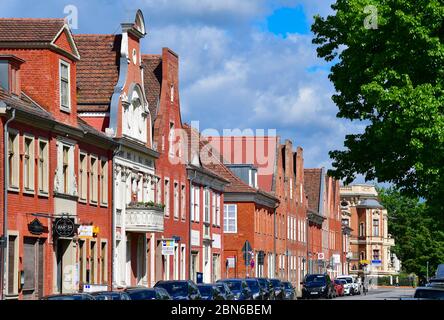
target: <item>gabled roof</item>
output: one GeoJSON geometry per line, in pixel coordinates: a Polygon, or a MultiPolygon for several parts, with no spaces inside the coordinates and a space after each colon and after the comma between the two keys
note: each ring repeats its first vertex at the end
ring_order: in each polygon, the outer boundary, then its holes
{"type": "MultiPolygon", "coordinates": [[[[43,119],[53,123],[59,122],[54,118],[52,114],[39,105],[24,93],[22,92],[20,96],[16,96],[9,93],[0,87],[0,101],[5,103],[9,106],[14,108],[24,113],[33,116],[38,118],[36,119],[43,119]]],[[[107,136],[103,132],[99,131],[85,122],[79,117],[77,118],[78,122],[77,127],[74,127],[74,129],[81,130],[85,134],[94,136],[108,141],[113,144],[113,140],[107,136]]]]}
{"type": "Polygon", "coordinates": [[[0,42],[38,42],[51,43],[59,33],[65,24],[65,19],[52,19],[18,18],[0,18],[0,42]]]}
{"type": "MultiPolygon", "coordinates": [[[[194,134],[194,141],[199,141],[199,150],[201,158],[202,166],[208,170],[212,171],[220,177],[230,183],[224,187],[224,193],[235,193],[244,194],[246,193],[263,196],[274,202],[278,202],[279,200],[271,194],[260,189],[256,189],[250,186],[237,176],[228,168],[223,163],[223,158],[218,151],[206,138],[201,136],[199,132],[195,129],[190,127],[187,123],[182,126],[187,132],[189,136],[194,134]]],[[[192,156],[192,143],[190,138],[188,142],[189,160],[192,156]]],[[[193,149],[197,149],[195,145],[193,149]]]]}
{"type": "Polygon", "coordinates": [[[77,64],[77,83],[78,111],[97,111],[104,112],[109,111],[112,96],[119,77],[119,66],[121,39],[121,35],[93,35],[82,34],[73,36],[76,42],[82,59],[77,64]]]}
{"type": "Polygon", "coordinates": [[[0,18],[0,47],[7,48],[13,47],[22,48],[46,48],[54,50],[66,55],[75,60],[80,60],[79,52],[70,30],[64,19],[32,18],[0,18]],[[70,48],[70,49],[59,47],[56,42],[65,31],[70,48]]]}
{"type": "Polygon", "coordinates": [[[161,55],[142,55],[142,64],[144,75],[144,86],[151,116],[153,120],[156,118],[157,114],[161,91],[162,83],[162,59],[161,55]]]}
{"type": "Polygon", "coordinates": [[[318,168],[313,169],[304,169],[304,187],[308,200],[308,209],[316,213],[319,213],[320,207],[319,209],[320,201],[321,185],[322,173],[322,169],[318,168]]]}

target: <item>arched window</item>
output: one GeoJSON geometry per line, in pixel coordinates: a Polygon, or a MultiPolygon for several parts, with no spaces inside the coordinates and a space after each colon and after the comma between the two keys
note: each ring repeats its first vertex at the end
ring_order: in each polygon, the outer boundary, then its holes
{"type": "Polygon", "coordinates": [[[124,119],[124,131],[123,133],[135,139],[145,142],[148,140],[147,122],[149,113],[148,109],[148,105],[145,99],[141,89],[139,85],[135,84],[130,87],[129,97],[124,108],[123,121],[124,119]]]}

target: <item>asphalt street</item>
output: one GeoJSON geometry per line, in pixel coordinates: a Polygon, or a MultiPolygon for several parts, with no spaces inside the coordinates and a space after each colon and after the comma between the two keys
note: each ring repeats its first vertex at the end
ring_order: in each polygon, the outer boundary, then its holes
{"type": "Polygon", "coordinates": [[[375,289],[370,289],[367,295],[360,294],[362,295],[349,296],[339,297],[333,300],[399,300],[400,298],[413,297],[415,290],[414,288],[373,288],[375,289]]]}

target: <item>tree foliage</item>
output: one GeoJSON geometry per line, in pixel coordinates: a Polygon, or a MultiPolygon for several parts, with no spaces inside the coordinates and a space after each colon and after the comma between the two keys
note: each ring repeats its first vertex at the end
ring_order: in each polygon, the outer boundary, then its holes
{"type": "Polygon", "coordinates": [[[312,30],[315,36],[312,42],[317,45],[318,56],[333,63],[329,77],[337,92],[332,98],[339,109],[337,116],[354,121],[363,121],[367,125],[363,133],[346,135],[344,149],[329,152],[334,164],[331,175],[348,183],[352,182],[357,174],[363,174],[366,179],[392,183],[404,194],[425,198],[434,209],[436,214],[442,219],[444,210],[442,195],[444,191],[444,0],[338,0],[332,6],[334,14],[324,18],[316,15],[312,30]],[[368,29],[363,25],[369,15],[368,8],[369,4],[377,8],[377,29],[368,29]]]}
{"type": "Polygon", "coordinates": [[[418,275],[425,276],[427,271],[427,260],[429,263],[429,275],[432,276],[438,264],[444,263],[444,230],[437,224],[435,219],[428,213],[428,208],[427,204],[416,199],[401,195],[399,191],[393,188],[387,189],[379,189],[378,193],[380,197],[381,203],[388,211],[389,222],[388,225],[389,231],[395,239],[395,247],[391,250],[401,259],[403,268],[408,273],[413,272],[418,275]]]}

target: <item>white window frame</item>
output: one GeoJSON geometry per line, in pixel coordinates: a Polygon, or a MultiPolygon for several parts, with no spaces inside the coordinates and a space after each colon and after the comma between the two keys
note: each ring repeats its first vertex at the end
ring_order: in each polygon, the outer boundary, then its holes
{"type": "Polygon", "coordinates": [[[69,63],[64,60],[60,59],[59,62],[59,95],[60,109],[64,111],[69,112],[71,111],[71,67],[70,63],[69,63]],[[62,65],[66,66],[68,69],[68,106],[63,106],[62,103],[62,95],[61,91],[62,85],[62,65]]]}
{"type": "Polygon", "coordinates": [[[222,195],[218,194],[216,196],[216,224],[219,228],[221,225],[221,211],[220,213],[221,207],[221,196],[222,195]]]}
{"type": "Polygon", "coordinates": [[[43,138],[39,138],[38,141],[38,164],[37,168],[38,184],[38,192],[39,196],[46,196],[46,198],[49,194],[49,142],[48,140],[43,138]],[[45,146],[43,152],[44,152],[44,156],[40,154],[40,145],[43,143],[45,146]],[[42,173],[40,171],[40,165],[41,159],[43,159],[42,169],[42,173]],[[39,174],[41,173],[45,176],[42,179],[39,174]],[[43,185],[42,186],[40,182],[41,178],[43,183],[43,185]]]}
{"type": "Polygon", "coordinates": [[[89,200],[90,204],[97,204],[98,202],[98,181],[99,169],[98,171],[99,165],[99,160],[98,156],[91,154],[89,157],[89,200]],[[95,160],[95,165],[93,168],[93,160],[95,160]]]}
{"type": "Polygon", "coordinates": [[[100,205],[105,207],[108,206],[109,200],[109,194],[108,189],[109,179],[108,170],[109,172],[108,162],[108,158],[104,157],[101,157],[100,160],[100,191],[100,205]]]}
{"type": "Polygon", "coordinates": [[[164,177],[163,187],[164,195],[165,214],[166,218],[170,216],[170,180],[168,177],[164,177]]]}
{"type": "Polygon", "coordinates": [[[181,204],[181,218],[184,222],[186,219],[186,188],[185,184],[181,184],[180,194],[181,204]]]}
{"type": "Polygon", "coordinates": [[[225,204],[224,207],[224,233],[237,233],[238,229],[237,222],[237,205],[235,204],[225,204]],[[230,225],[230,221],[234,220],[234,230],[228,230],[228,228],[230,225]],[[234,208],[234,217],[230,217],[228,216],[230,213],[229,208],[234,208]]]}
{"type": "Polygon", "coordinates": [[[179,183],[176,181],[174,181],[173,190],[173,203],[174,207],[173,210],[174,214],[174,218],[177,220],[179,220],[179,214],[180,198],[179,187],[179,183]]]}
{"type": "Polygon", "coordinates": [[[89,160],[88,158],[88,154],[84,151],[81,150],[79,153],[78,177],[79,182],[78,185],[79,191],[78,189],[79,201],[81,202],[85,202],[86,204],[88,197],[88,165],[89,160]],[[82,155],[84,158],[84,163],[82,163],[81,159],[82,155]],[[81,184],[84,183],[84,185],[81,184]]]}
{"type": "Polygon", "coordinates": [[[24,132],[23,137],[23,159],[22,163],[23,177],[23,192],[26,193],[30,194],[34,194],[35,186],[35,137],[32,135],[24,132]],[[28,185],[29,183],[29,187],[25,186],[26,175],[25,170],[25,159],[26,141],[30,141],[30,148],[29,153],[30,153],[29,157],[30,157],[28,165],[29,165],[29,174],[28,178],[29,180],[28,185]]]}
{"type": "Polygon", "coordinates": [[[217,224],[216,217],[217,219],[216,212],[216,205],[217,197],[215,193],[213,191],[211,199],[211,206],[212,224],[214,226],[218,225],[217,224]]]}
{"type": "Polygon", "coordinates": [[[19,142],[20,136],[19,131],[14,129],[8,129],[8,153],[6,161],[9,161],[9,154],[11,151],[9,147],[9,139],[11,139],[11,135],[15,135],[14,140],[12,140],[12,144],[14,148],[14,152],[12,160],[12,166],[10,166],[8,174],[13,176],[11,178],[11,183],[9,183],[9,176],[7,177],[8,181],[8,190],[13,191],[19,191],[20,183],[20,146],[19,142]]]}

